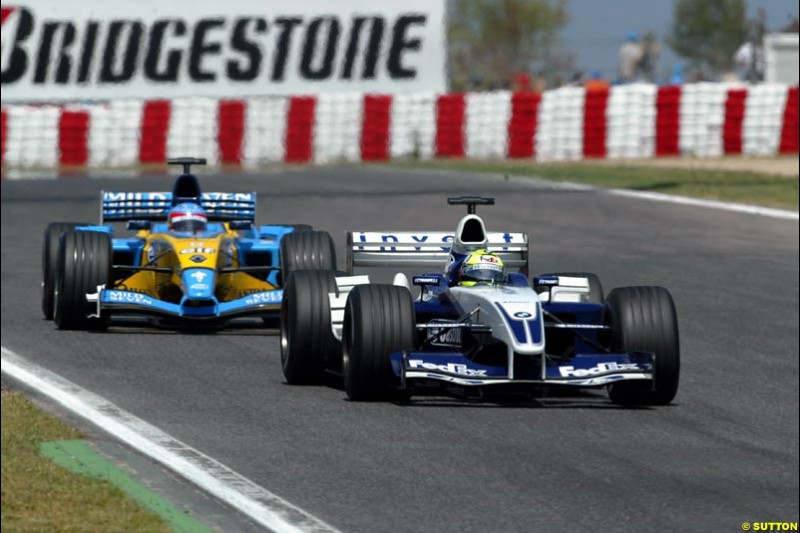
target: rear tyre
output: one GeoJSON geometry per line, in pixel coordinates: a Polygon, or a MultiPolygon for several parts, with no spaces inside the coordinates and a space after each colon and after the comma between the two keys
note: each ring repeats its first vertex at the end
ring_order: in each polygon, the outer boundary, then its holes
{"type": "Polygon", "coordinates": [[[334,272],[301,270],[294,272],[284,290],[281,311],[281,358],[283,374],[288,384],[305,384],[319,382],[325,367],[339,366],[336,362],[340,356],[340,342],[334,337],[331,327],[331,316],[328,293],[336,293],[337,289],[334,272]]]}
{"type": "Polygon", "coordinates": [[[342,375],[347,396],[353,401],[388,400],[407,400],[410,396],[407,391],[394,389],[389,385],[393,375],[389,354],[414,348],[416,327],[415,310],[410,292],[406,288],[392,285],[358,285],[350,292],[345,311],[342,340],[342,375]]]}
{"type": "Polygon", "coordinates": [[[44,232],[43,238],[42,257],[41,302],[43,315],[46,320],[53,320],[53,303],[55,290],[59,240],[61,235],[65,230],[73,228],[81,224],[77,223],[54,222],[48,225],[44,232]]]}
{"type": "Polygon", "coordinates": [[[336,259],[334,243],[330,235],[323,231],[296,231],[286,235],[281,239],[280,248],[281,272],[282,284],[286,285],[293,271],[306,270],[336,270],[336,259]]]}
{"type": "Polygon", "coordinates": [[[600,279],[596,274],[583,272],[558,272],[556,273],[550,273],[540,274],[540,276],[554,276],[577,277],[583,277],[588,278],[590,291],[586,301],[588,303],[603,304],[605,299],[604,292],[600,279]]]}
{"type": "Polygon", "coordinates": [[[97,305],[86,300],[86,293],[95,293],[99,285],[112,285],[112,248],[110,236],[105,233],[90,231],[77,231],[69,229],[62,234],[59,243],[56,287],[54,295],[54,321],[59,329],[105,329],[108,325],[108,318],[88,318],[91,314],[96,313],[97,305]]]}
{"type": "Polygon", "coordinates": [[[628,287],[612,290],[606,303],[611,327],[611,350],[616,351],[631,351],[650,352],[655,353],[654,384],[638,382],[619,382],[609,386],[609,396],[613,403],[625,405],[665,405],[670,403],[676,395],[679,383],[680,361],[679,338],[677,316],[673,300],[668,291],[661,287],[628,287]]]}

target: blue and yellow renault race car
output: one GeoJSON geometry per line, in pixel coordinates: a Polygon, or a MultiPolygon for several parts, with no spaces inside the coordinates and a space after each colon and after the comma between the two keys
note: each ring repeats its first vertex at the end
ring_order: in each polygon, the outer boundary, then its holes
{"type": "Polygon", "coordinates": [[[126,315],[150,317],[162,325],[223,325],[238,317],[278,318],[282,299],[282,286],[294,269],[336,269],[335,245],[327,232],[314,231],[308,225],[266,225],[256,228],[256,193],[205,193],[201,191],[197,177],[191,173],[191,165],[206,164],[204,159],[178,158],[168,162],[183,166],[183,173],[177,177],[171,192],[102,192],[100,224],[50,223],[44,234],[42,274],[42,307],[45,318],[54,320],[59,329],[104,329],[116,317],[126,315]],[[123,223],[136,234],[115,238],[115,224],[123,223]]]}

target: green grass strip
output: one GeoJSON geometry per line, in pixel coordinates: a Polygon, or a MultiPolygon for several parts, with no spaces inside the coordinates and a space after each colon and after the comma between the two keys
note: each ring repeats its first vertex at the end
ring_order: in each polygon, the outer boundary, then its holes
{"type": "Polygon", "coordinates": [[[65,440],[57,441],[43,442],[40,446],[41,453],[61,466],[81,475],[97,479],[108,481],[130,496],[140,504],[158,515],[171,526],[174,531],[181,533],[214,533],[211,529],[194,519],[188,516],[171,503],[138,482],[117,466],[113,464],[91,448],[83,440],[65,440]]]}
{"type": "Polygon", "coordinates": [[[456,160],[400,161],[391,163],[392,167],[403,168],[437,169],[470,172],[498,173],[524,177],[535,177],[555,181],[564,181],[610,188],[618,188],[661,193],[727,202],[750,204],[798,211],[798,177],[776,176],[750,171],[740,171],[686,168],[670,168],[622,165],[589,161],[572,163],[538,163],[525,160],[508,160],[486,161],[461,159],[456,160]]]}

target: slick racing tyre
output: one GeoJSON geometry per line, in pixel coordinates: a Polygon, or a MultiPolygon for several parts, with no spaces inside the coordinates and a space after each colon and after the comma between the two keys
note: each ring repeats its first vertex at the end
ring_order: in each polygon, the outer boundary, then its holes
{"type": "Polygon", "coordinates": [[[307,384],[319,381],[326,366],[338,371],[340,356],[340,342],[334,337],[331,327],[331,315],[329,301],[329,293],[337,293],[337,288],[334,271],[301,270],[294,272],[284,290],[281,311],[281,358],[283,374],[288,384],[307,384]]]}
{"type": "Polygon", "coordinates": [[[387,399],[408,399],[404,392],[390,387],[392,376],[390,354],[415,348],[416,322],[414,305],[409,290],[401,286],[369,284],[356,286],[349,294],[345,311],[342,339],[342,371],[345,390],[350,400],[365,401],[387,399]]]}
{"type": "Polygon", "coordinates": [[[100,232],[67,230],[61,236],[59,245],[55,292],[54,297],[54,321],[59,329],[105,329],[109,321],[105,318],[89,318],[89,315],[96,313],[97,305],[93,302],[87,302],[86,293],[96,293],[99,285],[112,286],[112,248],[110,235],[100,232]]]}
{"type": "Polygon", "coordinates": [[[281,272],[282,282],[285,286],[288,281],[292,272],[300,270],[336,270],[336,258],[333,240],[327,232],[321,231],[296,231],[286,235],[281,239],[280,248],[281,272]]]}
{"type": "Polygon", "coordinates": [[[55,222],[48,225],[44,232],[43,238],[42,257],[41,302],[43,315],[46,320],[53,320],[53,301],[55,289],[58,254],[58,248],[60,236],[65,230],[73,228],[82,224],[76,223],[55,222]]]}
{"type": "Polygon", "coordinates": [[[609,386],[609,397],[614,403],[626,405],[665,405],[670,403],[677,393],[680,367],[679,335],[676,311],[672,297],[667,290],[661,287],[628,287],[612,290],[606,303],[611,329],[610,348],[614,351],[627,352],[634,351],[655,353],[654,386],[650,383],[622,381],[609,386]]]}
{"type": "Polygon", "coordinates": [[[556,273],[550,273],[540,274],[540,276],[553,276],[576,277],[583,277],[588,278],[590,290],[588,296],[587,303],[603,304],[605,299],[603,287],[598,276],[594,273],[576,272],[558,272],[556,273]]]}

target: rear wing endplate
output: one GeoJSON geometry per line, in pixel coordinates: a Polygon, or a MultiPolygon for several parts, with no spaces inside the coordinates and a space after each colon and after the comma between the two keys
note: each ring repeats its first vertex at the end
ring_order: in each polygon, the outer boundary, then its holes
{"type": "MultiPolygon", "coordinates": [[[[165,221],[167,215],[173,204],[173,196],[171,192],[114,192],[102,191],[101,196],[101,212],[100,223],[115,221],[142,220],[165,221]]],[[[254,222],[256,211],[256,193],[226,193],[212,192],[201,194],[199,200],[200,204],[207,213],[209,221],[229,221],[238,220],[254,222]]],[[[189,201],[198,201],[193,198],[189,201]]]]}
{"type": "MultiPolygon", "coordinates": [[[[454,234],[450,232],[347,232],[347,271],[352,273],[354,268],[365,267],[427,267],[443,269],[448,262],[454,234]]],[[[528,275],[529,266],[528,237],[526,233],[510,233],[492,232],[487,234],[487,250],[496,254],[503,260],[505,266],[528,275]]]]}

